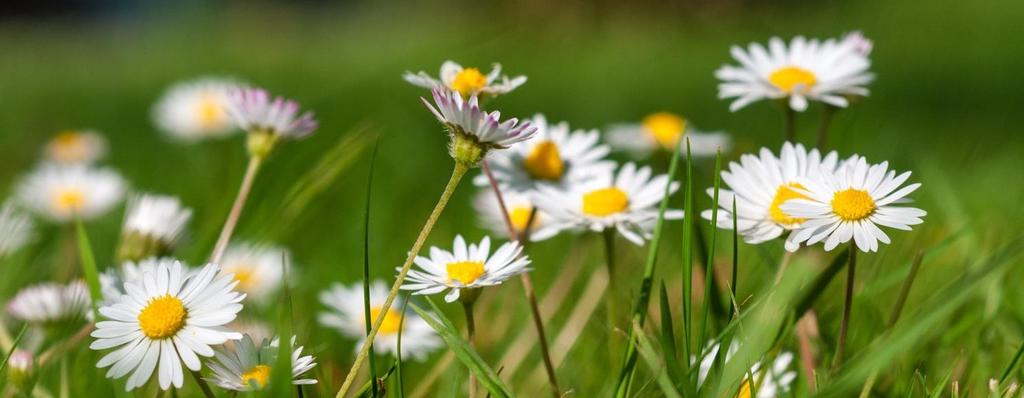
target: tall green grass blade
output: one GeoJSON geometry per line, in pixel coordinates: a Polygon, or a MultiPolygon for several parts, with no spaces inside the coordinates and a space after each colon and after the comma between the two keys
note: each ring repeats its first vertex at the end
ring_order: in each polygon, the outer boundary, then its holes
{"type": "MultiPolygon", "coordinates": [[[[369,231],[373,176],[379,141],[374,143],[366,185],[363,231],[363,294],[364,318],[365,332],[367,336],[371,333],[373,323],[370,299],[370,276],[369,231]]],[[[377,380],[377,371],[374,351],[371,345],[368,361],[370,380],[377,380]]],[[[374,398],[378,397],[378,390],[377,383],[371,383],[371,396],[374,398]]]]}
{"type": "MultiPolygon", "coordinates": [[[[730,303],[734,303],[736,302],[735,298],[737,294],[738,284],[738,273],[739,251],[738,228],[738,218],[736,215],[737,208],[735,194],[733,197],[731,209],[732,209],[732,263],[731,286],[731,296],[730,303]]],[[[738,311],[738,306],[735,306],[734,318],[738,311]]],[[[729,308],[734,308],[731,304],[729,308]]]]}
{"type": "Polygon", "coordinates": [[[946,387],[948,385],[953,373],[957,369],[954,367],[950,367],[943,378],[942,378],[933,391],[932,390],[928,398],[940,398],[946,387]]]}
{"type": "MultiPolygon", "coordinates": [[[[630,319],[638,321],[641,326],[645,323],[647,315],[660,244],[665,222],[664,214],[667,210],[678,165],[680,145],[678,145],[673,152],[668,172],[668,181],[659,206],[658,216],[654,228],[652,238],[650,242],[641,283],[640,293],[630,319]]],[[[634,331],[631,327],[626,350],[616,389],[616,396],[623,397],[629,394],[629,382],[632,378],[636,362],[636,351],[635,342],[632,337],[634,331]]]]}
{"type": "Polygon", "coordinates": [[[369,397],[370,395],[371,385],[377,384],[381,382],[389,379],[396,371],[396,364],[393,363],[392,366],[387,369],[383,375],[381,375],[379,380],[368,380],[358,389],[354,395],[356,397],[369,397]]]}
{"type": "MultiPolygon", "coordinates": [[[[663,360],[665,364],[668,375],[676,386],[682,385],[687,387],[689,383],[683,383],[683,372],[679,365],[677,357],[678,352],[673,324],[672,314],[667,291],[663,281],[660,287],[659,306],[661,321],[661,331],[659,338],[662,348],[663,360]]],[[[683,391],[689,391],[688,387],[683,391]]]]}
{"type": "Polygon", "coordinates": [[[640,355],[644,360],[652,371],[656,373],[656,380],[658,385],[665,397],[672,398],[682,398],[682,396],[673,383],[666,371],[666,366],[662,364],[658,356],[644,332],[638,320],[634,319],[632,329],[638,343],[638,348],[640,355]]]}
{"type": "Polygon", "coordinates": [[[442,338],[452,351],[457,359],[469,368],[476,376],[479,382],[489,393],[498,398],[506,398],[514,396],[511,391],[498,376],[469,345],[451,322],[429,298],[424,298],[432,309],[433,315],[414,304],[410,304],[413,310],[423,318],[442,338]]]}
{"type": "Polygon", "coordinates": [[[293,335],[292,324],[293,320],[292,311],[292,305],[288,269],[288,260],[285,254],[282,254],[282,261],[281,265],[283,273],[282,279],[281,298],[277,328],[276,332],[278,337],[278,347],[276,360],[271,370],[270,388],[263,390],[269,392],[271,397],[293,397],[292,374],[292,339],[293,335]]]}
{"type": "Polygon", "coordinates": [[[721,160],[721,151],[719,150],[716,155],[714,177],[711,227],[712,231],[710,244],[707,250],[707,254],[705,266],[705,284],[704,288],[705,292],[699,333],[698,344],[704,344],[707,328],[709,313],[711,310],[711,301],[716,292],[713,280],[714,270],[714,259],[715,255],[718,220],[720,182],[721,160]]]}
{"type": "Polygon", "coordinates": [[[81,219],[76,216],[75,223],[78,247],[80,260],[82,264],[84,277],[88,286],[91,300],[91,308],[93,313],[94,319],[98,321],[101,319],[98,310],[98,303],[102,301],[101,288],[98,275],[99,275],[89,238],[81,219]]]}
{"type": "Polygon", "coordinates": [[[817,299],[836,275],[841,271],[846,264],[848,257],[850,248],[848,247],[833,258],[832,262],[817,276],[796,306],[795,314],[798,318],[811,308],[817,299]]]}
{"type": "MultiPolygon", "coordinates": [[[[682,273],[682,310],[681,319],[683,326],[683,360],[684,367],[689,368],[689,359],[692,355],[691,344],[692,329],[691,324],[693,251],[694,213],[692,185],[694,178],[692,164],[692,154],[689,138],[686,142],[686,179],[684,191],[684,224],[683,228],[682,257],[683,268],[682,273]]],[[[687,368],[687,374],[691,373],[687,368]]]]}
{"type": "Polygon", "coordinates": [[[1016,352],[1011,361],[1004,370],[1001,375],[1000,380],[1000,385],[1003,385],[1009,378],[1012,373],[1018,366],[1021,359],[1024,354],[1024,343],[1022,343],[1016,352]]]}
{"type": "MultiPolygon", "coordinates": [[[[28,328],[28,324],[26,322],[22,327],[14,340],[13,340],[11,348],[6,354],[3,361],[0,364],[0,375],[6,375],[3,373],[10,358],[17,349],[19,344],[24,336],[28,328]]],[[[2,378],[6,381],[6,376],[2,378]]]]}

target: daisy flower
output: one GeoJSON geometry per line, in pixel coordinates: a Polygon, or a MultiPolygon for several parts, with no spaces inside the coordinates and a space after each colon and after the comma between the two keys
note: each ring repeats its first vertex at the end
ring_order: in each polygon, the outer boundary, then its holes
{"type": "MultiPolygon", "coordinates": [[[[607,142],[615,149],[633,154],[635,156],[645,156],[655,151],[661,150],[672,152],[681,139],[689,139],[691,154],[696,157],[715,155],[719,149],[726,150],[730,143],[727,135],[720,132],[705,132],[698,130],[686,119],[676,114],[668,112],[658,112],[645,116],[640,124],[620,124],[612,125],[606,135],[607,142]]],[[[681,155],[685,156],[686,150],[685,145],[680,151],[681,155]]]]}
{"type": "MultiPolygon", "coordinates": [[[[783,352],[774,359],[770,368],[764,369],[759,361],[750,368],[748,375],[753,375],[753,381],[745,378],[736,397],[753,398],[774,398],[780,396],[789,391],[792,384],[796,377],[796,372],[789,369],[794,357],[791,352],[783,352]],[[756,395],[752,394],[755,389],[757,391],[756,395]]],[[[719,352],[720,344],[714,343],[707,350],[699,365],[698,385],[702,384],[709,373],[719,352]]],[[[738,351],[739,346],[734,340],[726,354],[727,361],[738,351]]]]}
{"type": "Polygon", "coordinates": [[[91,168],[80,165],[63,166],[51,165],[43,165],[25,178],[18,188],[18,198],[25,207],[54,222],[70,222],[76,214],[84,220],[93,219],[107,212],[123,198],[126,183],[116,171],[104,168],[91,168]]]}
{"type": "MultiPolygon", "coordinates": [[[[551,230],[546,230],[543,234],[539,234],[540,227],[548,220],[549,216],[537,208],[531,223],[531,214],[535,209],[528,195],[509,191],[501,192],[509,218],[517,234],[521,235],[524,229],[530,224],[530,241],[539,241],[547,239],[555,235],[551,230]]],[[[473,205],[479,216],[482,226],[499,235],[507,234],[508,230],[505,219],[493,190],[485,189],[480,191],[473,201],[473,205]]]]}
{"type": "MultiPolygon", "coordinates": [[[[652,178],[652,170],[648,167],[637,168],[634,163],[628,163],[621,167],[617,174],[608,173],[592,181],[572,187],[568,190],[560,190],[543,187],[533,196],[534,203],[548,214],[550,221],[544,223],[538,231],[542,236],[568,230],[601,232],[608,228],[614,228],[627,239],[640,246],[650,235],[658,216],[658,206],[664,195],[669,179],[667,175],[659,175],[652,178]]],[[[665,219],[679,219],[683,217],[683,212],[679,210],[666,210],[665,219]]],[[[672,182],[669,192],[674,193],[678,188],[678,182],[672,182]]]]}
{"type": "Polygon", "coordinates": [[[227,111],[228,92],[239,84],[227,79],[206,77],[175,84],[168,89],[152,109],[152,118],[158,128],[169,136],[185,142],[193,142],[207,138],[227,136],[237,131],[227,111]]]}
{"type": "Polygon", "coordinates": [[[782,204],[781,210],[793,216],[807,220],[789,235],[787,249],[793,252],[800,243],[810,245],[823,241],[825,250],[830,251],[840,244],[852,240],[862,252],[877,251],[879,241],[887,244],[891,241],[878,225],[903,230],[911,230],[911,226],[923,223],[922,218],[928,213],[918,208],[893,205],[909,202],[907,196],[922,185],[918,183],[903,186],[912,172],[898,174],[888,168],[888,162],[870,165],[863,156],[855,156],[844,162],[835,173],[822,173],[820,178],[805,178],[800,182],[804,189],[799,189],[801,197],[792,199],[782,204]]]}
{"type": "Polygon", "coordinates": [[[420,99],[441,123],[445,125],[453,139],[449,152],[456,160],[464,163],[475,164],[484,156],[489,149],[497,148],[502,149],[518,142],[526,141],[533,137],[537,129],[528,122],[519,123],[518,119],[514,118],[500,122],[500,112],[496,111],[489,113],[480,108],[478,99],[475,95],[467,101],[455,91],[441,88],[433,88],[432,94],[436,107],[425,99],[420,99]]]}
{"type": "Polygon", "coordinates": [[[153,256],[166,255],[172,249],[192,214],[191,209],[184,207],[178,198],[170,196],[143,194],[129,200],[122,230],[122,239],[118,253],[122,260],[139,260],[153,256]]]}
{"type": "Polygon", "coordinates": [[[8,202],[0,205],[0,259],[15,252],[24,246],[33,236],[34,223],[29,217],[16,209],[13,203],[8,202]]]}
{"type": "Polygon", "coordinates": [[[138,280],[146,273],[155,273],[161,263],[168,263],[177,262],[181,264],[186,276],[191,275],[197,271],[181,261],[168,257],[159,258],[157,257],[151,257],[140,261],[125,261],[118,267],[109,268],[99,275],[99,279],[103,301],[102,305],[111,305],[117,302],[122,295],[126,293],[124,289],[124,285],[126,281],[138,280]]]}
{"type": "Polygon", "coordinates": [[[66,130],[58,134],[47,142],[44,151],[45,158],[51,162],[59,164],[91,164],[106,155],[107,149],[107,143],[103,136],[92,130],[66,130]]]}
{"type": "Polygon", "coordinates": [[[265,89],[257,88],[234,88],[228,94],[227,111],[237,126],[248,133],[247,148],[251,156],[262,158],[267,156],[274,148],[279,139],[299,139],[307,136],[317,129],[318,124],[314,117],[312,112],[299,113],[300,109],[299,104],[295,101],[278,96],[271,100],[271,96],[265,89]]]}
{"type": "Polygon", "coordinates": [[[442,88],[456,91],[464,98],[468,99],[473,96],[487,97],[501,95],[510,92],[525,83],[527,79],[525,76],[518,76],[511,79],[507,76],[501,74],[501,64],[493,63],[491,72],[484,76],[478,68],[465,68],[456,62],[448,60],[443,63],[440,69],[440,80],[434,78],[425,72],[421,71],[417,73],[407,72],[402,77],[408,82],[417,86],[431,89],[442,88]]]}
{"type": "MultiPolygon", "coordinates": [[[[403,314],[400,310],[403,306],[401,297],[397,299],[385,315],[384,321],[373,344],[374,350],[379,355],[397,355],[397,345],[398,333],[402,335],[402,358],[412,358],[417,361],[424,361],[429,354],[442,346],[442,342],[433,329],[416,313],[408,311],[403,314]]],[[[359,341],[357,347],[362,345],[366,335],[363,289],[360,282],[347,287],[337,283],[319,294],[320,302],[329,309],[320,313],[318,317],[320,324],[334,329],[344,336],[359,341]]],[[[389,291],[389,287],[381,279],[372,283],[370,287],[370,317],[372,323],[378,318],[389,291]]]]}
{"type": "Polygon", "coordinates": [[[837,107],[847,107],[849,102],[847,96],[865,96],[869,93],[865,86],[873,80],[873,76],[868,70],[870,66],[869,54],[871,45],[858,31],[843,38],[821,41],[797,36],[787,45],[778,37],[771,37],[767,51],[761,44],[751,42],[746,51],[738,46],[731,47],[732,56],[739,62],[739,66],[724,65],[714,73],[721,82],[719,88],[719,99],[736,98],[729,107],[734,112],[752,102],[763,99],[787,99],[789,107],[797,112],[807,109],[808,99],[822,102],[837,107]]]}
{"type": "Polygon", "coordinates": [[[162,260],[154,271],[146,271],[140,277],[125,281],[124,288],[127,293],[114,304],[101,307],[98,312],[109,320],[98,322],[91,336],[97,339],[89,347],[95,350],[117,349],[102,357],[97,364],[98,368],[110,367],[106,377],[118,379],[131,373],[126,383],[126,391],[145,385],[156,369],[160,388],[166,391],[172,385],[179,389],[183,384],[182,362],[190,370],[199,371],[202,365],[198,356],[209,357],[215,355],[211,346],[223,344],[230,340],[240,340],[242,336],[223,327],[234,319],[242,307],[240,303],[246,295],[232,291],[235,283],[231,275],[220,274],[218,265],[209,264],[189,276],[181,263],[173,260],[162,260]]]}
{"type": "Polygon", "coordinates": [[[227,248],[220,264],[224,272],[233,274],[238,283],[237,289],[256,301],[261,301],[271,297],[273,292],[280,286],[283,277],[282,260],[288,254],[288,250],[275,246],[256,245],[245,243],[233,244],[227,248]]]}
{"type": "MultiPolygon", "coordinates": [[[[737,213],[736,218],[737,232],[747,243],[758,244],[777,238],[784,232],[798,228],[805,220],[791,215],[782,210],[781,206],[789,200],[806,197],[798,191],[805,187],[799,182],[808,178],[814,179],[823,173],[833,173],[838,165],[837,154],[833,151],[822,157],[817,149],[806,150],[803,145],[785,142],[778,157],[765,147],[761,149],[759,155],[748,154],[742,155],[739,162],[730,162],[728,171],[721,171],[721,177],[727,188],[719,190],[718,228],[733,229],[732,203],[735,198],[737,213]]],[[[713,210],[704,210],[701,215],[708,220],[712,220],[713,210]]],[[[707,189],[708,196],[714,197],[714,189],[707,189]]]]}
{"type": "MultiPolygon", "coordinates": [[[[487,160],[495,178],[504,189],[519,192],[530,191],[541,185],[565,187],[572,183],[577,183],[614,169],[614,162],[604,159],[611,150],[605,145],[599,144],[600,134],[595,130],[585,131],[581,130],[571,131],[567,122],[549,124],[543,115],[537,113],[530,122],[537,129],[534,138],[513,144],[505,151],[491,153],[487,160]]],[[[478,175],[473,182],[479,186],[490,186],[486,175],[478,175]]]]}
{"type": "Polygon", "coordinates": [[[430,248],[430,257],[416,257],[414,262],[421,270],[412,270],[408,273],[405,284],[400,287],[404,290],[412,290],[413,294],[422,295],[435,294],[450,289],[444,298],[446,302],[453,302],[459,299],[461,290],[498,285],[519,274],[529,271],[530,259],[526,255],[521,256],[523,248],[518,242],[508,242],[501,245],[492,256],[490,250],[491,242],[489,237],[484,237],[479,244],[467,244],[462,235],[457,235],[454,241],[454,251],[450,252],[436,247],[430,248]]]}
{"type": "Polygon", "coordinates": [[[89,293],[83,281],[76,281],[67,285],[52,283],[44,283],[28,287],[19,291],[15,297],[8,302],[6,307],[7,311],[13,318],[32,323],[50,323],[64,321],[72,321],[82,319],[90,305],[89,293]]]}
{"type": "MultiPolygon", "coordinates": [[[[216,349],[214,359],[208,363],[213,373],[213,377],[207,379],[222,388],[237,391],[263,390],[270,383],[271,367],[275,364],[279,348],[278,338],[271,341],[263,339],[257,347],[250,335],[245,335],[242,339],[234,344],[232,349],[223,346],[216,349]]],[[[302,356],[303,347],[299,346],[294,349],[291,357],[293,385],[309,385],[318,383],[315,379],[304,379],[300,377],[316,366],[313,356],[302,356]]],[[[292,340],[293,346],[296,340],[293,336],[292,340]]]]}

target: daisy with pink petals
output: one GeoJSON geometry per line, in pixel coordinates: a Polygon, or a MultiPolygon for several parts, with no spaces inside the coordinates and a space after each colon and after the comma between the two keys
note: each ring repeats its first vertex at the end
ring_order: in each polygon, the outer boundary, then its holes
{"type": "Polygon", "coordinates": [[[496,111],[489,113],[480,108],[478,97],[474,96],[465,101],[457,92],[441,88],[431,90],[435,105],[422,98],[425,105],[448,130],[452,138],[450,153],[458,161],[475,165],[491,149],[504,149],[513,144],[527,140],[534,136],[536,129],[530,122],[521,122],[516,117],[500,122],[500,112],[496,111]]]}
{"type": "Polygon", "coordinates": [[[295,139],[302,138],[312,133],[318,126],[312,112],[308,111],[300,114],[300,106],[296,101],[277,96],[272,99],[268,91],[264,89],[251,87],[232,90],[228,95],[227,111],[238,127],[249,133],[248,147],[251,154],[259,156],[266,156],[272,149],[277,140],[281,138],[295,139]]]}

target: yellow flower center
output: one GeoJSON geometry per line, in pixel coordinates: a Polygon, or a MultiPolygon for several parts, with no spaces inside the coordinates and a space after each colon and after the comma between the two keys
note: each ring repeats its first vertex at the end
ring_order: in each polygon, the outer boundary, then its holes
{"type": "Polygon", "coordinates": [[[659,112],[646,116],[641,123],[645,131],[649,134],[663,147],[669,149],[674,149],[677,144],[684,133],[687,124],[686,120],[679,116],[668,112],[659,112]]]}
{"type": "Polygon", "coordinates": [[[478,92],[487,85],[487,78],[476,68],[465,68],[458,73],[451,84],[451,88],[459,92],[464,97],[468,97],[478,92]]]}
{"type": "Polygon", "coordinates": [[[51,140],[49,144],[49,151],[53,159],[62,162],[75,162],[84,160],[87,156],[88,149],[82,134],[72,130],[68,130],[60,133],[51,140]]]}
{"type": "Polygon", "coordinates": [[[71,212],[81,210],[85,203],[85,194],[79,188],[69,188],[71,187],[59,190],[54,197],[54,204],[57,209],[62,212],[71,212]]]}
{"type": "Polygon", "coordinates": [[[791,183],[787,185],[780,185],[769,208],[770,217],[777,223],[788,227],[795,226],[802,223],[807,219],[801,218],[793,217],[781,210],[781,205],[786,202],[793,199],[810,199],[792,188],[805,189],[803,186],[797,183],[791,183]]]}
{"type": "Polygon", "coordinates": [[[270,376],[271,368],[266,365],[260,364],[255,366],[241,375],[242,384],[250,386],[255,382],[256,387],[260,389],[264,388],[267,384],[270,376]]]}
{"type": "Polygon", "coordinates": [[[237,288],[242,291],[250,294],[258,284],[259,278],[253,271],[252,267],[244,265],[229,267],[224,270],[227,273],[234,274],[234,278],[238,281],[237,288]]]}
{"type": "Polygon", "coordinates": [[[735,398],[752,398],[752,383],[748,380],[744,379],[740,388],[735,398]]]}
{"type": "Polygon", "coordinates": [[[593,190],[583,196],[583,213],[595,216],[606,216],[621,212],[627,208],[629,204],[629,199],[627,194],[623,191],[615,187],[593,190]]]}
{"type": "Polygon", "coordinates": [[[831,202],[832,209],[835,214],[845,221],[857,221],[871,216],[877,208],[873,199],[867,191],[855,189],[851,188],[835,193],[831,202]]]}
{"type": "MultiPolygon", "coordinates": [[[[509,212],[509,217],[512,224],[518,231],[522,231],[526,229],[531,220],[530,219],[531,213],[533,213],[533,209],[531,207],[521,206],[513,209],[509,212]]],[[[537,224],[539,220],[537,215],[534,215],[533,225],[537,224]]]]}
{"type": "Polygon", "coordinates": [[[223,110],[220,103],[217,99],[217,97],[211,94],[204,94],[197,104],[197,112],[200,126],[207,129],[219,127],[222,120],[223,110]]]}
{"type": "MultiPolygon", "coordinates": [[[[378,333],[385,335],[399,333],[401,321],[401,314],[397,311],[393,309],[389,309],[385,316],[378,333]]],[[[371,322],[376,322],[376,320],[380,315],[381,307],[373,307],[370,312],[371,318],[371,322]]]]}
{"type": "Polygon", "coordinates": [[[817,81],[816,76],[808,70],[793,66],[787,66],[779,69],[770,74],[768,78],[769,82],[781,90],[786,93],[790,93],[799,85],[802,93],[806,93],[817,81]]]}
{"type": "Polygon", "coordinates": [[[450,281],[458,281],[465,285],[469,285],[479,278],[480,276],[484,274],[484,263],[479,261],[461,261],[447,264],[446,268],[448,275],[450,281]]]}
{"type": "Polygon", "coordinates": [[[146,307],[142,310],[138,316],[139,325],[144,334],[151,339],[165,339],[173,336],[186,325],[187,311],[180,299],[167,294],[159,297],[150,300],[146,307]]]}
{"type": "Polygon", "coordinates": [[[534,146],[524,161],[524,167],[531,176],[537,179],[553,181],[557,181],[561,179],[565,169],[565,164],[560,154],[557,144],[550,140],[544,140],[534,146]]]}

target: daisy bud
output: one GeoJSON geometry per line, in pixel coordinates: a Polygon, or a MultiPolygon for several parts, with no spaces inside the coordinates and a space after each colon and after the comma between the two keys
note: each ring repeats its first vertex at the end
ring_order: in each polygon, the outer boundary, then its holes
{"type": "Polygon", "coordinates": [[[250,156],[257,158],[264,158],[270,153],[281,138],[290,139],[298,139],[309,135],[316,129],[318,125],[311,112],[300,113],[300,107],[297,102],[281,97],[272,97],[266,90],[257,88],[239,88],[229,91],[226,108],[228,113],[238,127],[248,132],[249,136],[247,146],[250,156]]]}
{"type": "Polygon", "coordinates": [[[7,363],[8,371],[8,380],[17,390],[27,390],[30,385],[34,375],[35,367],[34,358],[31,352],[17,348],[11,355],[7,363]]]}

